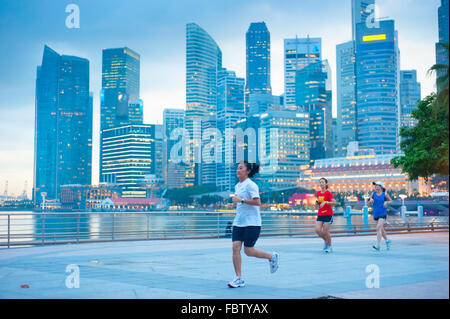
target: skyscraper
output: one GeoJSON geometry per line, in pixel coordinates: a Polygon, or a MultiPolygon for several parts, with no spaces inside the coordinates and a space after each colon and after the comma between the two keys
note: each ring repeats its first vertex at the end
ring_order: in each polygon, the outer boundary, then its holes
{"type": "Polygon", "coordinates": [[[252,93],[262,93],[271,94],[270,71],[270,34],[265,23],[263,22],[251,23],[246,35],[246,85],[245,89],[246,99],[246,106],[248,109],[248,95],[252,93]]]}
{"type": "Polygon", "coordinates": [[[234,187],[236,183],[236,152],[236,140],[233,129],[237,121],[245,118],[244,97],[244,90],[245,80],[236,76],[235,72],[223,69],[218,74],[218,87],[217,114],[216,118],[217,124],[217,128],[220,133],[219,139],[215,140],[221,145],[220,156],[216,164],[216,186],[221,190],[234,191],[234,187]]]}
{"type": "Polygon", "coordinates": [[[195,23],[190,23],[186,25],[186,110],[185,127],[190,135],[190,164],[187,166],[185,180],[186,186],[191,186],[200,184],[202,180],[201,173],[201,149],[202,123],[210,123],[202,121],[205,116],[211,116],[215,118],[216,113],[217,93],[217,73],[222,67],[222,54],[220,49],[216,43],[208,33],[195,23]]]}
{"type": "Polygon", "coordinates": [[[356,38],[356,25],[359,23],[374,23],[374,21],[368,21],[369,16],[374,13],[374,10],[375,0],[352,0],[352,39],[355,40],[356,38]]]}
{"type": "Polygon", "coordinates": [[[139,102],[140,68],[140,58],[139,54],[128,48],[122,48],[104,49],[102,55],[102,81],[101,104],[101,130],[127,124],[142,124],[142,118],[136,117],[135,109],[129,107],[129,103],[135,103],[139,102]]]}
{"type": "Polygon", "coordinates": [[[165,184],[169,189],[174,188],[180,188],[185,186],[185,167],[182,161],[179,163],[174,163],[174,159],[171,156],[171,151],[173,147],[179,140],[173,140],[170,138],[175,129],[183,129],[184,127],[185,110],[177,109],[165,109],[163,113],[163,140],[164,138],[163,147],[163,158],[164,176],[165,184]]]}
{"type": "Polygon", "coordinates": [[[347,152],[347,145],[351,142],[357,140],[356,131],[357,133],[357,124],[356,117],[357,113],[356,102],[356,60],[355,53],[356,25],[362,23],[368,26],[375,26],[375,0],[351,0],[352,22],[352,40],[336,46],[336,62],[337,116],[336,138],[338,151],[334,156],[345,156],[347,152]]]}
{"type": "Polygon", "coordinates": [[[287,106],[295,106],[296,100],[295,87],[296,89],[295,81],[296,71],[301,69],[308,65],[308,64],[322,60],[321,55],[321,38],[310,38],[309,36],[306,38],[284,39],[284,69],[285,89],[284,104],[287,106]]]}
{"type": "Polygon", "coordinates": [[[73,56],[60,55],[49,47],[45,46],[41,65],[37,67],[35,113],[35,148],[33,197],[35,204],[39,204],[41,200],[41,194],[46,192],[46,199],[58,199],[60,186],[66,184],[91,184],[92,128],[92,98],[89,91],[89,60],[73,56]]]}
{"type": "Polygon", "coordinates": [[[421,98],[421,86],[419,82],[417,82],[417,75],[416,70],[401,70],[400,73],[400,126],[414,126],[418,121],[411,116],[413,110],[417,107],[417,103],[421,98]]]}
{"type": "Polygon", "coordinates": [[[348,143],[352,141],[356,141],[356,101],[355,90],[356,86],[355,63],[354,41],[349,41],[336,46],[336,64],[337,82],[336,86],[337,90],[337,119],[336,136],[338,151],[336,157],[345,156],[348,143]]]}
{"type": "Polygon", "coordinates": [[[396,153],[398,146],[399,102],[399,60],[398,35],[393,20],[379,21],[379,28],[369,28],[363,23],[357,24],[356,31],[356,93],[357,109],[356,113],[357,127],[357,140],[362,149],[372,149],[376,154],[391,153],[396,153]]]}
{"type": "Polygon", "coordinates": [[[122,48],[104,49],[102,53],[102,87],[100,101],[101,106],[100,113],[100,130],[100,182],[107,182],[103,178],[109,175],[103,169],[103,158],[104,152],[102,147],[105,143],[103,141],[103,131],[109,129],[130,124],[143,124],[143,102],[139,98],[140,76],[140,55],[127,47],[122,48]]]}
{"type": "MultiPolygon", "coordinates": [[[[441,0],[441,5],[438,9],[438,17],[439,37],[439,41],[436,45],[436,64],[448,64],[449,58],[446,50],[439,44],[444,43],[449,43],[449,0],[441,0]]],[[[441,70],[437,72],[437,77],[438,77],[444,74],[445,70],[441,70]]],[[[438,90],[439,92],[439,87],[438,90]]]]}
{"type": "Polygon", "coordinates": [[[310,159],[312,163],[317,159],[325,158],[329,155],[333,153],[332,128],[331,90],[327,90],[326,84],[328,75],[325,69],[323,62],[319,61],[310,64],[301,69],[296,71],[296,105],[304,112],[309,113],[310,125],[309,129],[310,133],[310,159]]]}
{"type": "Polygon", "coordinates": [[[122,190],[122,197],[146,197],[145,179],[146,175],[157,175],[157,143],[156,139],[157,131],[156,125],[151,124],[129,125],[119,126],[103,130],[102,148],[103,152],[101,167],[103,167],[101,179],[102,181],[118,185],[122,190]]]}

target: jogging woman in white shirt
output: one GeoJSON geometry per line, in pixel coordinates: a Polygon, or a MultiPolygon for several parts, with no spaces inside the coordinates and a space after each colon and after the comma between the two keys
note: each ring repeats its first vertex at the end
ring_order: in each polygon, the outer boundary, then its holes
{"type": "Polygon", "coordinates": [[[245,282],[241,277],[241,254],[242,244],[244,244],[244,251],[247,256],[269,259],[270,270],[273,274],[278,268],[278,261],[279,255],[276,251],[271,254],[264,251],[253,248],[259,236],[261,229],[261,218],[259,208],[261,204],[258,187],[250,178],[259,172],[259,165],[255,163],[251,164],[246,161],[241,161],[238,166],[237,171],[237,176],[240,181],[235,187],[235,193],[232,199],[236,206],[236,215],[233,224],[232,235],[233,263],[236,275],[232,281],[227,284],[230,288],[236,288],[245,286],[245,282]]]}

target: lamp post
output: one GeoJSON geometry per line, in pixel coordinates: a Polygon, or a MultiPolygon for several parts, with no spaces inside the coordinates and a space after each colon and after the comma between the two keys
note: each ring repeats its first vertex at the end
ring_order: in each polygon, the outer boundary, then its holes
{"type": "Polygon", "coordinates": [[[401,214],[403,222],[406,222],[406,206],[404,205],[404,201],[407,197],[407,195],[403,194],[401,194],[398,196],[402,199],[401,214]]]}

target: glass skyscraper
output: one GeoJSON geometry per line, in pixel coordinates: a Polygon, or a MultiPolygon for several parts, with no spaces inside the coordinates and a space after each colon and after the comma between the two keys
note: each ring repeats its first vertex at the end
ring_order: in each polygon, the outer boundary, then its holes
{"type": "Polygon", "coordinates": [[[216,164],[216,169],[217,173],[216,180],[216,186],[223,191],[234,191],[234,187],[236,183],[236,163],[238,159],[236,156],[236,138],[233,129],[236,123],[245,117],[244,100],[244,91],[245,79],[237,77],[234,71],[222,69],[218,74],[217,117],[216,115],[217,124],[217,128],[220,133],[220,138],[216,140],[222,146],[219,154],[220,158],[216,164]]]}
{"type": "Polygon", "coordinates": [[[356,60],[355,51],[356,29],[357,24],[361,23],[366,24],[367,22],[371,26],[375,24],[374,6],[375,0],[351,0],[352,22],[352,40],[336,46],[336,65],[337,113],[336,130],[337,152],[334,156],[346,156],[347,150],[347,145],[351,142],[357,140],[357,122],[356,118],[357,114],[356,101],[356,60]]]}
{"type": "MultiPolygon", "coordinates": [[[[103,155],[101,159],[102,173],[101,180],[108,183],[115,184],[121,188],[123,197],[146,197],[145,179],[146,175],[157,175],[157,153],[158,149],[157,140],[157,130],[156,125],[150,124],[132,125],[125,125],[103,130],[103,134],[102,145],[103,155]]],[[[159,155],[162,160],[162,154],[159,155]]]]}
{"type": "Polygon", "coordinates": [[[170,154],[173,147],[181,138],[181,137],[177,140],[171,140],[170,137],[173,131],[178,128],[183,130],[184,126],[185,110],[179,109],[165,109],[163,113],[163,134],[164,132],[163,154],[164,176],[165,184],[169,189],[174,188],[180,188],[185,186],[185,167],[182,161],[179,163],[174,163],[173,158],[171,158],[170,154]]]}
{"type": "MultiPolygon", "coordinates": [[[[202,130],[207,128],[202,125],[209,125],[211,121],[203,121],[203,118],[209,116],[215,118],[216,114],[217,92],[217,73],[222,67],[222,54],[220,49],[216,43],[208,33],[195,23],[190,23],[186,25],[186,110],[185,127],[190,135],[190,163],[186,169],[185,182],[186,186],[192,186],[202,183],[201,168],[201,142],[202,130]]],[[[211,180],[211,177],[205,176],[205,180],[211,180]]]]}
{"type": "Polygon", "coordinates": [[[369,28],[363,23],[357,24],[356,31],[356,93],[357,109],[356,113],[357,129],[357,140],[362,149],[371,149],[377,154],[396,153],[398,148],[399,106],[399,60],[398,37],[393,20],[379,21],[379,28],[369,28]]]}
{"type": "Polygon", "coordinates": [[[100,178],[100,182],[107,182],[103,178],[109,175],[103,171],[103,158],[104,152],[102,148],[103,144],[103,131],[109,129],[130,124],[143,124],[143,102],[139,99],[140,77],[140,55],[127,47],[119,48],[104,49],[102,53],[102,87],[100,99],[100,178]]]}
{"type": "Polygon", "coordinates": [[[284,69],[285,91],[284,102],[286,106],[295,106],[296,100],[296,95],[295,91],[296,87],[295,81],[296,71],[301,69],[313,62],[321,61],[321,38],[310,38],[309,36],[306,38],[284,39],[284,69]]]}
{"type": "Polygon", "coordinates": [[[140,58],[139,54],[128,48],[122,48],[104,49],[102,54],[102,81],[101,104],[101,130],[127,124],[142,124],[142,118],[137,117],[135,109],[129,107],[129,103],[137,103],[139,99],[140,71],[140,58]]]}
{"type": "Polygon", "coordinates": [[[309,164],[310,137],[309,130],[310,121],[308,113],[272,108],[265,113],[260,115],[260,128],[266,130],[258,135],[258,145],[260,149],[263,144],[265,150],[258,150],[261,167],[260,174],[260,178],[265,186],[272,189],[294,187],[297,185],[297,181],[302,165],[309,164]],[[265,162],[263,159],[262,153],[264,153],[265,162]]]}
{"type": "MultiPolygon", "coordinates": [[[[449,43],[449,0],[441,0],[441,5],[438,10],[438,19],[439,37],[439,41],[436,45],[436,64],[444,64],[448,65],[449,61],[449,57],[446,52],[444,48],[440,46],[440,43],[449,43]]],[[[436,73],[438,77],[444,74],[445,70],[441,70],[436,73]]]]}
{"type": "Polygon", "coordinates": [[[337,99],[337,129],[336,127],[338,153],[335,155],[338,157],[345,156],[348,143],[352,141],[356,141],[356,100],[355,91],[356,85],[354,41],[350,41],[337,45],[336,47],[337,99]]]}
{"type": "Polygon", "coordinates": [[[332,130],[331,131],[332,119],[331,90],[327,90],[326,82],[328,76],[323,63],[319,61],[312,63],[301,69],[296,71],[296,105],[304,112],[309,113],[310,125],[310,159],[312,163],[317,159],[325,158],[329,155],[333,153],[332,130]]]}
{"type": "Polygon", "coordinates": [[[245,92],[246,108],[248,108],[248,95],[254,93],[260,93],[271,94],[270,63],[270,34],[265,23],[263,22],[251,23],[246,35],[246,83],[245,92]]]}
{"type": "Polygon", "coordinates": [[[35,145],[33,197],[35,204],[41,203],[41,194],[46,193],[46,199],[55,199],[59,197],[60,186],[67,184],[91,184],[92,130],[92,97],[89,91],[89,60],[73,56],[61,55],[45,45],[42,63],[37,69],[35,111],[35,145]]]}
{"type": "MultiPolygon", "coordinates": [[[[374,11],[369,9],[375,5],[375,0],[352,0],[352,39],[355,40],[356,38],[356,25],[359,23],[366,23],[368,19],[370,14],[374,11]]],[[[370,22],[374,23],[374,21],[370,22]]]]}
{"type": "Polygon", "coordinates": [[[417,74],[416,70],[400,70],[400,104],[401,108],[400,113],[400,126],[406,126],[413,127],[418,121],[411,116],[413,110],[417,107],[417,103],[421,98],[421,86],[419,82],[417,82],[417,74]]]}

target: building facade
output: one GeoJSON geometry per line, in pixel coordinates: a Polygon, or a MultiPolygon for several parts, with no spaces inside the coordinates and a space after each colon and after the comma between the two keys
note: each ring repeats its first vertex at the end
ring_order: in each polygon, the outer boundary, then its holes
{"type": "MultiPolygon", "coordinates": [[[[251,23],[246,35],[246,81],[245,94],[246,108],[248,108],[249,94],[255,93],[266,94],[271,94],[270,63],[270,34],[265,23],[263,22],[251,23]]],[[[248,109],[246,111],[248,114],[248,109]]]]}
{"type": "Polygon", "coordinates": [[[376,154],[397,153],[399,140],[398,136],[400,112],[399,65],[398,37],[393,20],[379,21],[379,28],[369,28],[363,23],[357,24],[356,53],[356,114],[357,140],[363,149],[373,149],[376,154]]]}
{"type": "Polygon", "coordinates": [[[163,113],[163,133],[164,131],[163,154],[164,172],[163,177],[165,181],[165,184],[168,189],[175,188],[180,188],[185,186],[185,167],[183,161],[177,162],[171,156],[171,151],[175,144],[181,140],[182,134],[178,135],[176,129],[180,130],[184,129],[185,110],[179,109],[165,109],[163,113]],[[178,139],[171,139],[171,135],[172,133],[177,135],[178,139]]]}
{"type": "Polygon", "coordinates": [[[157,157],[156,125],[150,124],[142,124],[140,125],[128,125],[111,128],[103,131],[104,138],[102,140],[103,155],[101,164],[103,168],[101,179],[108,183],[116,184],[122,188],[122,197],[146,197],[146,183],[145,179],[146,175],[156,175],[157,169],[156,157],[157,157]]]}
{"type": "Polygon", "coordinates": [[[284,39],[284,81],[285,79],[284,104],[287,106],[296,106],[296,86],[295,81],[296,75],[296,71],[301,69],[313,62],[317,62],[322,60],[321,51],[321,38],[312,38],[308,37],[304,38],[284,39]]]}
{"type": "Polygon", "coordinates": [[[43,194],[50,200],[57,199],[62,184],[91,184],[92,142],[92,98],[89,91],[89,60],[73,56],[61,55],[45,45],[42,63],[37,69],[35,111],[34,181],[33,186],[33,202],[40,205],[43,194]]]}
{"type": "Polygon", "coordinates": [[[421,98],[421,86],[419,82],[417,82],[417,74],[416,70],[401,70],[400,73],[400,126],[406,126],[411,127],[418,123],[416,119],[412,118],[412,111],[417,107],[417,103],[421,98]]]}
{"type": "Polygon", "coordinates": [[[215,118],[216,114],[217,92],[217,73],[222,67],[222,54],[219,47],[211,36],[203,29],[195,23],[190,23],[186,25],[186,109],[185,126],[190,138],[189,143],[190,147],[189,158],[189,163],[186,168],[185,179],[185,185],[190,186],[197,185],[202,183],[201,153],[202,149],[202,130],[207,128],[202,126],[203,124],[207,126],[211,123],[203,122],[203,118],[208,116],[215,118]]]}

